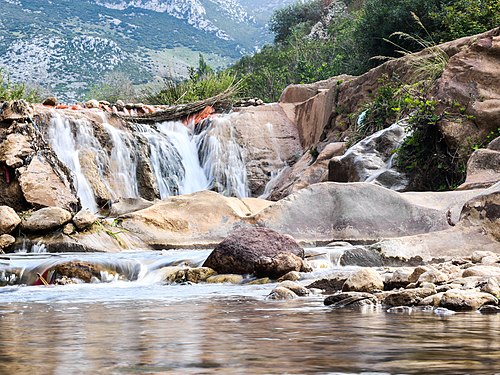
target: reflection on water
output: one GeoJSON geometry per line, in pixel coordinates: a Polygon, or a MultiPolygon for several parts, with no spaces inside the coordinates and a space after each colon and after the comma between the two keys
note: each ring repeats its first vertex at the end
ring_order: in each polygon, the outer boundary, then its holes
{"type": "MultiPolygon", "coordinates": [[[[108,254],[7,255],[0,257],[0,271],[5,273],[12,269],[23,270],[24,277],[55,262],[76,259],[114,265],[122,271],[140,269],[137,277],[107,283],[41,287],[12,285],[0,288],[0,374],[325,374],[500,374],[500,316],[484,316],[477,313],[458,314],[440,317],[432,313],[419,312],[409,315],[387,313],[383,311],[334,311],[323,305],[324,297],[318,296],[282,302],[264,300],[275,285],[224,285],[220,284],[166,285],[161,280],[161,268],[170,265],[201,265],[209,251],[179,251],[108,254]]],[[[308,251],[314,258],[315,271],[309,277],[338,272],[337,261],[341,250],[324,248],[308,251]]]]}
{"type": "MultiPolygon", "coordinates": [[[[82,302],[7,303],[2,305],[0,312],[0,373],[19,374],[125,373],[206,374],[402,373],[445,374],[481,373],[492,374],[500,369],[500,317],[470,313],[441,318],[431,314],[402,315],[388,314],[380,311],[362,312],[332,311],[322,305],[322,298],[303,299],[286,302],[270,302],[257,297],[213,296],[209,293],[196,298],[152,300],[146,299],[92,303],[82,302]]],[[[114,293],[113,288],[107,288],[108,293],[114,293]]]]}

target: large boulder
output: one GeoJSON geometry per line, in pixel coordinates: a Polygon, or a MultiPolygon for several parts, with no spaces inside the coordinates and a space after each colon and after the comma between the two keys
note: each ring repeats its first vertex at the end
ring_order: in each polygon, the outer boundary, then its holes
{"type": "Polygon", "coordinates": [[[403,141],[406,135],[404,127],[399,124],[395,124],[387,128],[375,133],[349,148],[346,153],[342,156],[332,159],[329,164],[329,173],[328,180],[335,182],[370,182],[398,191],[403,191],[408,188],[409,182],[408,177],[393,168],[392,161],[394,157],[394,153],[403,141]]]}
{"type": "Polygon", "coordinates": [[[498,187],[497,191],[494,191],[489,194],[485,194],[476,198],[472,199],[464,205],[461,215],[461,220],[464,225],[471,226],[479,226],[481,227],[498,241],[500,241],[500,183],[497,183],[498,187]]]}
{"type": "Polygon", "coordinates": [[[34,157],[26,170],[22,172],[20,179],[20,186],[26,200],[36,207],[60,207],[71,211],[78,206],[78,199],[73,192],[71,188],[67,186],[55,172],[45,158],[41,157],[34,157]]]}
{"type": "Polygon", "coordinates": [[[71,213],[61,208],[57,207],[46,207],[34,212],[30,215],[24,218],[21,223],[21,230],[28,232],[48,232],[59,228],[70,221],[72,217],[71,213]]]}
{"type": "Polygon", "coordinates": [[[316,184],[306,188],[274,204],[256,215],[255,219],[258,224],[284,233],[292,234],[297,240],[312,241],[341,241],[358,240],[373,241],[384,238],[405,236],[442,230],[449,228],[446,218],[446,213],[436,209],[429,208],[414,204],[402,194],[373,184],[365,183],[335,183],[330,182],[316,184]]]}
{"type": "Polygon", "coordinates": [[[382,277],[377,271],[372,268],[362,268],[350,275],[343,285],[342,290],[344,292],[372,292],[376,290],[384,290],[384,282],[382,277]]]}
{"type": "Polygon", "coordinates": [[[303,263],[304,251],[292,238],[266,228],[250,228],[238,230],[232,233],[214,249],[202,266],[211,268],[220,273],[251,274],[261,277],[265,277],[278,278],[291,271],[300,271],[303,267],[303,263]]]}
{"type": "Polygon", "coordinates": [[[452,289],[445,292],[441,297],[439,305],[442,307],[455,311],[464,311],[477,310],[486,304],[491,305],[498,305],[498,299],[489,293],[485,293],[472,289],[468,290],[452,289]]]}
{"type": "Polygon", "coordinates": [[[479,149],[472,154],[467,164],[467,175],[466,180],[458,189],[462,190],[467,189],[483,188],[491,186],[500,181],[500,152],[492,149],[479,149]]]}
{"type": "Polygon", "coordinates": [[[15,211],[11,207],[5,206],[0,206],[0,235],[6,234],[10,234],[21,222],[21,220],[15,211]]]}
{"type": "Polygon", "coordinates": [[[27,137],[21,134],[14,133],[8,135],[4,141],[0,145],[0,162],[2,162],[9,167],[13,168],[17,168],[21,167],[24,163],[24,159],[34,153],[34,150],[32,149],[27,137]]]}

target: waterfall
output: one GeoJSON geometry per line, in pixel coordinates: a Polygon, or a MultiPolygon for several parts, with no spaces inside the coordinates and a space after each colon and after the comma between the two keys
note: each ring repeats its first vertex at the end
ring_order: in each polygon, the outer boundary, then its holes
{"type": "MultiPolygon", "coordinates": [[[[101,122],[83,118],[66,117],[55,113],[44,131],[48,140],[60,160],[72,171],[78,196],[84,208],[97,212],[99,204],[110,200],[115,201],[121,198],[137,198],[142,196],[141,191],[145,185],[158,198],[163,199],[173,195],[186,194],[207,189],[212,189],[228,196],[247,197],[249,194],[243,150],[237,142],[236,131],[229,116],[221,116],[205,122],[200,128],[192,129],[179,122],[166,122],[147,125],[132,123],[120,128],[109,123],[104,113],[97,114],[101,122]]],[[[151,194],[146,197],[152,199],[151,194]]]]}
{"type": "MultiPolygon", "coordinates": [[[[78,196],[83,207],[87,208],[93,212],[97,212],[97,206],[93,192],[88,180],[83,173],[80,161],[79,154],[75,137],[73,133],[70,120],[62,117],[56,114],[52,118],[48,133],[49,141],[58,158],[70,169],[73,174],[78,196]]],[[[86,137],[78,136],[79,146],[85,146],[86,137]]],[[[78,123],[76,127],[79,130],[86,127],[83,121],[74,120],[78,123]]]]}
{"type": "Polygon", "coordinates": [[[263,192],[259,198],[265,199],[269,198],[269,197],[279,181],[282,175],[289,167],[286,161],[284,161],[281,155],[281,151],[280,146],[277,141],[274,131],[273,125],[269,122],[266,126],[269,136],[272,141],[273,148],[276,150],[275,163],[278,167],[271,171],[270,179],[266,185],[263,192]]]}

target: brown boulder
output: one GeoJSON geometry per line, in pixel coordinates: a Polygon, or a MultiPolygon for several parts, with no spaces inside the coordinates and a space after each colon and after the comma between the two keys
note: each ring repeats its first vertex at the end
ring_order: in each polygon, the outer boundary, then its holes
{"type": "Polygon", "coordinates": [[[72,211],[78,204],[78,199],[69,187],[65,185],[53,170],[47,161],[42,157],[34,157],[26,170],[21,174],[20,181],[20,185],[26,201],[36,206],[49,207],[59,207],[72,211]]]}
{"type": "Polygon", "coordinates": [[[292,238],[266,228],[250,228],[238,230],[232,233],[214,249],[202,266],[214,269],[217,273],[253,274],[259,277],[263,277],[278,278],[291,271],[300,271],[303,267],[303,263],[304,251],[292,238]]]}
{"type": "Polygon", "coordinates": [[[12,236],[8,234],[3,234],[1,235],[0,236],[0,250],[5,249],[9,247],[15,243],[15,238],[12,236]]]}
{"type": "Polygon", "coordinates": [[[483,228],[485,232],[489,234],[498,241],[500,241],[500,190],[500,182],[499,184],[494,185],[492,189],[496,187],[497,191],[474,198],[467,202],[462,209],[461,218],[462,224],[466,226],[479,226],[483,228]]]}
{"type": "Polygon", "coordinates": [[[375,290],[384,290],[384,284],[383,280],[381,276],[378,272],[371,268],[362,268],[350,275],[343,285],[342,290],[344,292],[371,292],[375,290]]]}
{"type": "Polygon", "coordinates": [[[71,220],[71,213],[61,208],[57,207],[47,207],[34,212],[30,215],[24,218],[21,223],[21,230],[28,232],[46,232],[54,230],[60,228],[71,220]]]}
{"type": "Polygon", "coordinates": [[[15,211],[11,207],[5,206],[0,206],[0,235],[6,234],[10,234],[21,222],[21,220],[15,211]]]}
{"type": "Polygon", "coordinates": [[[22,121],[33,117],[33,107],[23,100],[17,101],[6,101],[0,104],[0,122],[7,121],[22,121]]]}
{"type": "Polygon", "coordinates": [[[484,293],[473,289],[467,290],[462,290],[452,289],[445,292],[442,296],[440,302],[440,306],[455,311],[464,311],[477,310],[486,304],[493,305],[498,305],[498,299],[488,293],[484,293]]]}
{"type": "Polygon", "coordinates": [[[462,190],[469,189],[484,188],[489,187],[500,181],[500,152],[489,149],[479,149],[472,154],[467,164],[467,175],[466,180],[458,189],[462,190]]]}
{"type": "Polygon", "coordinates": [[[425,298],[435,294],[435,290],[428,288],[418,288],[416,289],[406,289],[398,291],[391,292],[385,296],[382,303],[387,306],[391,307],[400,306],[414,306],[419,304],[425,298]]]}
{"type": "Polygon", "coordinates": [[[4,163],[9,167],[13,168],[17,168],[21,167],[24,163],[23,159],[30,155],[34,153],[28,140],[24,135],[15,133],[13,134],[9,134],[3,143],[0,144],[0,162],[4,163]]]}
{"type": "Polygon", "coordinates": [[[58,105],[58,101],[56,97],[47,97],[42,103],[43,105],[50,106],[54,107],[58,105]]]}

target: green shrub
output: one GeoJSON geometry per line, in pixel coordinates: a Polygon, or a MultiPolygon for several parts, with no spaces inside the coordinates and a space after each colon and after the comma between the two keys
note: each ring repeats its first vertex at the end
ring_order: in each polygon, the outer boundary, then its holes
{"type": "Polygon", "coordinates": [[[18,100],[23,99],[29,102],[40,102],[40,97],[39,90],[33,88],[29,89],[24,83],[12,83],[8,74],[6,81],[2,70],[0,68],[0,101],[18,100]]]}

